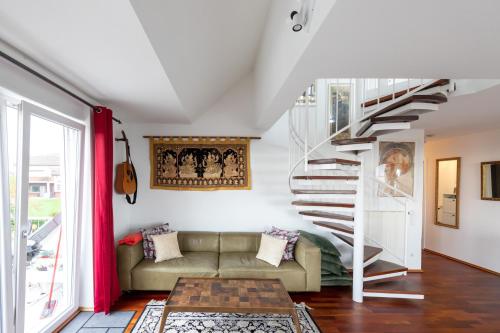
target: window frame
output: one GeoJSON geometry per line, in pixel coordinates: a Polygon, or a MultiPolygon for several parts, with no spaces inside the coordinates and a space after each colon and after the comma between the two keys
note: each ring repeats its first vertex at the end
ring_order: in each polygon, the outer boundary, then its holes
{"type": "MultiPolygon", "coordinates": [[[[5,323],[10,327],[14,327],[16,333],[22,333],[24,329],[25,317],[25,299],[26,277],[26,256],[21,255],[26,249],[27,237],[23,236],[23,232],[28,232],[28,199],[30,191],[30,187],[28,179],[29,171],[30,133],[30,118],[34,116],[78,131],[79,135],[78,139],[79,147],[77,164],[78,169],[75,173],[78,178],[75,182],[76,189],[75,194],[74,224],[71,231],[72,246],[67,249],[71,251],[71,261],[68,291],[69,301],[68,308],[52,319],[51,323],[41,329],[42,333],[53,331],[78,310],[80,298],[79,283],[81,253],[81,236],[83,209],[85,150],[86,127],[84,123],[61,113],[28,100],[23,99],[17,100],[0,93],[0,101],[3,107],[7,101],[18,105],[18,151],[16,169],[17,176],[16,197],[16,244],[14,260],[10,262],[16,273],[12,282],[14,292],[13,302],[6,305],[11,308],[7,313],[11,312],[16,315],[9,316],[12,323],[5,323]]],[[[8,165],[8,160],[3,163],[8,165]]],[[[9,248],[8,254],[12,253],[9,248]]]]}
{"type": "MultiPolygon", "coordinates": [[[[341,80],[335,79],[327,83],[327,121],[327,132],[330,136],[338,131],[344,127],[338,128],[339,112],[338,114],[339,106],[339,98],[338,87],[345,87],[349,89],[349,109],[347,113],[348,119],[348,125],[352,123],[353,118],[354,104],[355,101],[354,96],[356,86],[355,84],[355,80],[349,79],[345,79],[341,80]],[[331,122],[333,110],[334,106],[336,111],[335,116],[335,131],[332,131],[332,122],[331,122]],[[337,94],[336,101],[337,101],[335,106],[333,105],[332,90],[337,89],[336,96],[337,94]]],[[[345,131],[337,135],[336,138],[339,138],[345,136],[351,137],[351,130],[350,128],[345,131]]]]}

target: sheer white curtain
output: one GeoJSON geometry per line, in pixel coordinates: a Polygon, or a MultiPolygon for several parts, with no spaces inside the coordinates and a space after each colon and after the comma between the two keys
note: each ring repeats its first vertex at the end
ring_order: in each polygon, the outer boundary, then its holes
{"type": "MultiPolygon", "coordinates": [[[[80,177],[81,135],[80,131],[65,126],[63,130],[64,138],[64,143],[63,160],[61,173],[63,176],[63,184],[62,211],[63,231],[67,236],[63,238],[66,240],[66,253],[72,253],[74,247],[79,249],[79,244],[76,244],[79,238],[77,234],[79,217],[78,215],[80,205],[78,191],[80,184],[80,177]]],[[[65,267],[71,268],[66,275],[67,279],[67,284],[69,291],[76,287],[76,268],[77,260],[72,260],[68,262],[68,255],[66,259],[65,267]]],[[[69,303],[75,304],[78,301],[75,299],[68,299],[69,303]]],[[[66,293],[71,298],[73,293],[66,293]]]]}
{"type": "Polygon", "coordinates": [[[13,304],[12,264],[11,236],[10,223],[9,200],[8,154],[7,133],[7,117],[5,101],[0,98],[0,245],[0,332],[7,333],[14,331],[13,304]]]}

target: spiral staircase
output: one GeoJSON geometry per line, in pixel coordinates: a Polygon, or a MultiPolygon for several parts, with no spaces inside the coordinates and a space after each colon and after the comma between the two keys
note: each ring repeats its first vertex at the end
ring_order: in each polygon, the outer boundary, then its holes
{"type": "Polygon", "coordinates": [[[294,197],[292,204],[303,218],[310,221],[318,229],[332,234],[351,252],[343,262],[353,277],[353,301],[362,302],[364,297],[377,297],[423,299],[425,295],[401,287],[401,281],[408,271],[406,266],[386,260],[380,259],[385,250],[367,238],[364,232],[364,206],[365,186],[371,181],[404,197],[414,199],[399,189],[377,179],[365,179],[364,165],[363,161],[365,153],[373,149],[378,137],[385,134],[408,130],[413,122],[426,113],[438,111],[440,104],[447,102],[449,94],[455,90],[454,83],[447,79],[433,80],[398,91],[366,101],[363,97],[356,102],[362,116],[352,121],[345,127],[319,141],[315,146],[311,147],[311,122],[318,123],[310,108],[295,108],[289,111],[291,150],[291,159],[289,179],[290,189],[294,197]],[[347,130],[351,133],[349,138],[344,137],[347,130]]]}

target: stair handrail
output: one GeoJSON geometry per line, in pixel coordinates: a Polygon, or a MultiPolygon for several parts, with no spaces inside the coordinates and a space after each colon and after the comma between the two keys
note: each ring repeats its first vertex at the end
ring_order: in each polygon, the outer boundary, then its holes
{"type": "MultiPolygon", "coordinates": [[[[349,129],[355,125],[365,121],[372,117],[370,113],[351,123],[339,130],[334,133],[316,145],[305,153],[303,158],[302,158],[293,165],[289,172],[289,187],[291,191],[291,178],[296,169],[299,165],[303,163],[307,164],[307,157],[310,155],[323,145],[334,138],[338,135],[345,131],[349,129]]],[[[399,101],[409,97],[424,89],[438,81],[439,80],[434,80],[424,84],[423,84],[413,90],[409,91],[405,94],[397,98],[392,100],[394,104],[399,101]]],[[[379,106],[374,112],[378,111],[386,107],[385,105],[383,106],[379,106]]]]}
{"type": "MultiPolygon", "coordinates": [[[[292,134],[292,138],[300,149],[304,152],[305,147],[305,143],[297,132],[295,126],[293,126],[293,109],[289,111],[289,126],[290,134],[292,134]]],[[[316,152],[319,156],[323,156],[320,152],[316,152]]],[[[308,145],[308,149],[309,151],[312,147],[308,145]]]]}

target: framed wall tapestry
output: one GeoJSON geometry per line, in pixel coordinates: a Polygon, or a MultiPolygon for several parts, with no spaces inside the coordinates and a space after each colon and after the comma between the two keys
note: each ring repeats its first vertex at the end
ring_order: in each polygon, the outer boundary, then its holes
{"type": "Polygon", "coordinates": [[[251,189],[250,156],[250,138],[216,137],[148,137],[150,141],[150,166],[151,172],[150,187],[154,189],[175,190],[246,190],[251,189]]]}
{"type": "MultiPolygon", "coordinates": [[[[411,196],[413,196],[414,183],[414,170],[415,148],[415,142],[380,142],[379,151],[379,166],[383,166],[384,172],[384,179],[386,183],[411,196]]],[[[380,184],[378,194],[381,197],[389,195],[396,197],[401,197],[401,194],[380,184]]]]}

